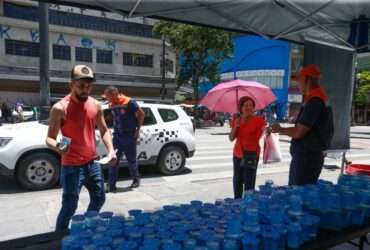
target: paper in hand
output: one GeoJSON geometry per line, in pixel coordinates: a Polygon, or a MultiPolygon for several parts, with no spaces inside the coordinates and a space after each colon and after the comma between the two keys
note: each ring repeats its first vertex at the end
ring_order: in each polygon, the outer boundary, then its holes
{"type": "MultiPolygon", "coordinates": [[[[110,163],[112,160],[113,156],[115,156],[115,155],[109,154],[108,155],[98,160],[97,163],[102,164],[100,165],[105,165],[110,163]]],[[[115,154],[117,153],[117,150],[115,150],[115,154]]]]}

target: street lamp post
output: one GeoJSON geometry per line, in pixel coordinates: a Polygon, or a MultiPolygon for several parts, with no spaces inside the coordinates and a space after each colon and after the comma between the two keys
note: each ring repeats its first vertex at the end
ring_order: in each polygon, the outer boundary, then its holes
{"type": "Polygon", "coordinates": [[[162,79],[161,92],[160,90],[161,96],[161,100],[164,100],[165,98],[165,79],[166,69],[165,52],[166,47],[165,49],[166,43],[165,45],[165,40],[166,39],[162,38],[162,79]]]}
{"type": "Polygon", "coordinates": [[[40,47],[40,63],[39,67],[40,81],[40,120],[47,119],[49,111],[50,99],[50,94],[49,71],[49,29],[49,23],[48,4],[44,2],[39,2],[39,11],[40,17],[39,21],[40,47]]]}

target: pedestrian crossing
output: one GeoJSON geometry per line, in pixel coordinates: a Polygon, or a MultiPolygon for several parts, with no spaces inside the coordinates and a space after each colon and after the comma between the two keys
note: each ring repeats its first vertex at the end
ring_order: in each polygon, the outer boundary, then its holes
{"type": "MultiPolygon", "coordinates": [[[[194,180],[205,178],[214,178],[231,177],[233,169],[232,157],[233,155],[233,143],[228,140],[228,128],[214,128],[204,131],[198,130],[196,134],[196,152],[194,157],[187,160],[186,167],[192,171],[191,178],[194,180]]],[[[282,172],[287,172],[289,169],[289,165],[291,160],[291,156],[289,152],[290,143],[288,137],[280,137],[280,148],[282,156],[282,161],[277,163],[262,164],[262,160],[260,160],[258,170],[258,174],[282,172]]],[[[353,163],[366,164],[370,164],[370,147],[366,147],[367,144],[362,141],[353,141],[351,146],[354,148],[347,152],[347,159],[353,163]]],[[[325,165],[341,167],[341,158],[327,158],[325,160],[325,165]]],[[[262,159],[262,154],[260,158],[262,159]]]]}

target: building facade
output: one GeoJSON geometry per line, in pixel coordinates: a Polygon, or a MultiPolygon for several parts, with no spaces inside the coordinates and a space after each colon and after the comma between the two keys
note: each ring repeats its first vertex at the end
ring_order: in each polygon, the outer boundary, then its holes
{"type": "Polygon", "coordinates": [[[249,35],[247,36],[239,36],[234,38],[234,51],[233,58],[224,62],[221,68],[221,79],[224,81],[236,79],[255,81],[262,83],[270,87],[276,96],[278,100],[273,104],[272,111],[276,113],[278,119],[282,120],[286,118],[288,107],[288,89],[290,81],[290,57],[291,45],[287,42],[276,40],[267,40],[261,37],[249,35]]]}
{"type": "MultiPolygon", "coordinates": [[[[162,40],[152,33],[153,23],[152,19],[139,18],[132,20],[124,20],[122,16],[112,13],[68,7],[59,5],[50,5],[49,10],[50,90],[52,97],[58,97],[67,94],[69,90],[68,83],[72,66],[76,64],[85,64],[91,66],[96,73],[97,81],[93,89],[93,95],[100,95],[107,85],[115,85],[126,94],[141,99],[159,99],[162,82],[162,72],[161,68],[163,55],[162,40]]],[[[33,105],[37,105],[39,101],[39,57],[41,48],[39,42],[38,20],[39,16],[37,2],[31,1],[6,1],[0,0],[0,100],[11,102],[21,101],[33,105]]],[[[165,43],[166,78],[165,76],[166,99],[173,99],[175,92],[176,55],[169,45],[165,43]]]]}

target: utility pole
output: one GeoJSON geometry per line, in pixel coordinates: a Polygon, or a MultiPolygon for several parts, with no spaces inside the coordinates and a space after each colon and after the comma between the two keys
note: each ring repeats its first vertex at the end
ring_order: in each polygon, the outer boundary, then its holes
{"type": "Polygon", "coordinates": [[[39,70],[40,80],[40,120],[44,120],[48,118],[50,106],[50,93],[49,70],[49,22],[48,3],[43,2],[39,2],[39,22],[40,52],[40,63],[39,67],[40,71],[39,70]]]}
{"type": "Polygon", "coordinates": [[[166,91],[165,86],[165,82],[166,66],[165,51],[166,47],[165,49],[166,43],[165,45],[165,40],[166,39],[162,38],[162,79],[161,94],[161,100],[164,100],[165,98],[165,93],[166,91]]]}

